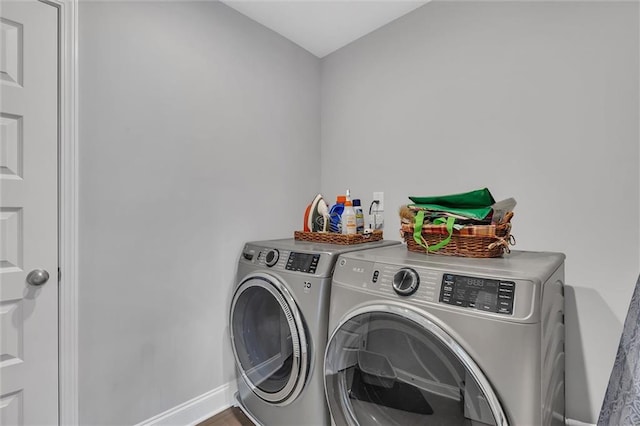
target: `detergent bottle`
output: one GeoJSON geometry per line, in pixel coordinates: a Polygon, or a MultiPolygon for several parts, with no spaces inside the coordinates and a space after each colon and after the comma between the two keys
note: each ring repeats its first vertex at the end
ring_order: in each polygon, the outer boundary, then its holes
{"type": "Polygon", "coordinates": [[[344,204],[344,208],[343,212],[341,216],[342,228],[342,234],[352,235],[357,233],[356,224],[356,213],[352,205],[352,201],[346,200],[344,204]]]}
{"type": "Polygon", "coordinates": [[[361,200],[359,199],[353,199],[352,204],[353,202],[353,207],[355,211],[356,219],[356,229],[357,233],[362,234],[364,233],[365,224],[363,211],[361,205],[361,200]]]}
{"type": "Polygon", "coordinates": [[[341,221],[341,217],[344,210],[346,198],[344,195],[338,195],[336,202],[329,211],[329,218],[330,216],[329,224],[329,232],[342,233],[341,221]]]}

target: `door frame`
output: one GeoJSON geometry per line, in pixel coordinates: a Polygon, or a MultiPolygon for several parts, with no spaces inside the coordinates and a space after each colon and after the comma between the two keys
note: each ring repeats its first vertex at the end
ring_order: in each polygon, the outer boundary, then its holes
{"type": "Polygon", "coordinates": [[[59,96],[58,173],[58,203],[59,215],[58,236],[59,242],[58,279],[59,368],[58,398],[59,414],[59,425],[78,426],[78,260],[78,110],[78,0],[38,0],[58,9],[59,84],[58,89],[59,96]]]}

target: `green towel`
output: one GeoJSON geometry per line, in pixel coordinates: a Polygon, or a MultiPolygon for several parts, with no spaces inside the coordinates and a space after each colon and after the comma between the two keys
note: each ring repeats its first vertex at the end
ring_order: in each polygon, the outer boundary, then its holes
{"type": "Polygon", "coordinates": [[[422,197],[410,196],[409,199],[415,204],[409,205],[422,209],[431,211],[448,213],[472,219],[481,220],[485,219],[492,211],[492,205],[496,202],[487,187],[482,189],[463,193],[438,196],[422,197]]]}

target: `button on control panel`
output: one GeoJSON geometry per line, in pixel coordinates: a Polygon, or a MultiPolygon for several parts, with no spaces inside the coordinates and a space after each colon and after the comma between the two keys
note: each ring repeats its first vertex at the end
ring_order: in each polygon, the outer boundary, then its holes
{"type": "Polygon", "coordinates": [[[270,267],[274,266],[277,262],[279,258],[279,251],[275,249],[271,249],[266,253],[265,260],[265,264],[269,267],[270,267]]]}
{"type": "Polygon", "coordinates": [[[244,258],[245,259],[249,261],[253,260],[254,256],[254,252],[252,251],[250,252],[243,252],[242,254],[244,258]]]}
{"type": "Polygon", "coordinates": [[[439,302],[451,305],[508,315],[512,316],[515,296],[515,282],[503,280],[489,279],[457,275],[445,273],[443,275],[439,302]]]}
{"type": "Polygon", "coordinates": [[[499,283],[498,298],[498,308],[497,313],[508,314],[513,314],[513,308],[515,292],[515,282],[502,281],[499,283]]]}
{"type": "Polygon", "coordinates": [[[398,294],[402,296],[407,296],[411,295],[417,291],[420,282],[418,273],[414,270],[410,268],[402,268],[394,274],[392,284],[394,291],[398,294]]]}

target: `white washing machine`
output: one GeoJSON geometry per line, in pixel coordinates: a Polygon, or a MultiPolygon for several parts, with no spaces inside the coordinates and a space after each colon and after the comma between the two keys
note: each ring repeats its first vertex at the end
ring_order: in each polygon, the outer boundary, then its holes
{"type": "Polygon", "coordinates": [[[515,251],[501,259],[470,259],[408,252],[405,245],[340,255],[333,278],[329,322],[330,335],[325,356],[324,376],[326,395],[333,422],[337,425],[502,425],[531,426],[564,425],[564,254],[515,251]]]}
{"type": "Polygon", "coordinates": [[[232,347],[236,363],[239,406],[257,423],[267,425],[326,425],[330,423],[323,388],[322,363],[327,337],[328,311],[332,275],[338,255],[356,250],[362,250],[400,244],[396,241],[381,241],[349,246],[313,243],[284,239],[246,243],[239,260],[236,285],[230,307],[229,325],[232,347]]]}

